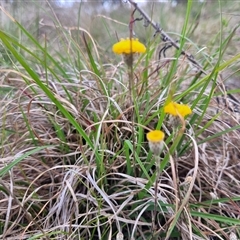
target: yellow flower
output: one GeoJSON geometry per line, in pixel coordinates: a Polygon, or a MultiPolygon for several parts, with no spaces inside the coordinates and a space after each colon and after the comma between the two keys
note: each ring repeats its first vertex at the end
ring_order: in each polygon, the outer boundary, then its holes
{"type": "Polygon", "coordinates": [[[158,130],[154,130],[147,133],[147,140],[151,142],[158,142],[163,140],[164,138],[164,133],[162,131],[158,130]]]}
{"type": "Polygon", "coordinates": [[[163,144],[164,136],[165,136],[163,132],[159,130],[154,130],[147,133],[147,138],[149,145],[150,150],[152,151],[154,155],[158,156],[161,152],[163,148],[163,144]]]}
{"type": "Polygon", "coordinates": [[[171,102],[167,104],[164,108],[164,112],[170,114],[174,116],[179,116],[179,115],[183,117],[184,117],[192,113],[192,111],[188,105],[180,104],[179,104],[175,102],[171,101],[171,102]]]}
{"type": "Polygon", "coordinates": [[[144,53],[146,51],[146,47],[141,42],[140,43],[136,37],[136,39],[132,38],[131,41],[128,37],[127,39],[122,39],[117,43],[113,45],[112,49],[114,53],[119,54],[123,54],[140,53],[144,53]]]}

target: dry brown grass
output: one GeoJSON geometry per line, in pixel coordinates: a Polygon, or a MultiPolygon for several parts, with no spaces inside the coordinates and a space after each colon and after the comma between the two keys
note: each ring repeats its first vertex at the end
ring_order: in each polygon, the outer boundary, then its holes
{"type": "MultiPolygon", "coordinates": [[[[132,108],[128,93],[127,74],[122,61],[117,65],[110,64],[102,65],[102,77],[97,76],[89,67],[91,63],[87,62],[84,70],[69,69],[68,75],[75,76],[70,80],[62,77],[60,83],[50,74],[46,77],[46,72],[40,68],[36,67],[41,79],[55,95],[58,100],[72,115],[90,138],[95,148],[93,150],[36,83],[20,67],[18,71],[4,69],[0,82],[0,88],[9,90],[1,96],[0,117],[0,135],[1,143],[0,170],[5,168],[29,151],[39,147],[37,153],[27,155],[14,166],[9,169],[0,180],[0,239],[114,239],[121,240],[121,231],[126,239],[166,239],[159,234],[166,233],[176,219],[176,237],[172,236],[168,239],[231,239],[230,234],[239,234],[239,224],[224,223],[211,216],[228,217],[237,221],[240,217],[240,199],[236,200],[240,195],[240,161],[239,120],[240,102],[225,91],[222,79],[218,77],[219,87],[215,91],[223,92],[221,96],[213,97],[201,122],[189,120],[182,146],[189,146],[185,150],[177,149],[170,155],[169,165],[165,167],[157,184],[158,205],[154,206],[156,191],[153,183],[147,188],[149,181],[141,169],[149,167],[148,174],[152,178],[157,168],[149,163],[155,160],[150,157],[147,141],[144,137],[136,156],[124,144],[132,141],[132,108]],[[102,164],[99,169],[96,152],[100,154],[102,164]],[[152,219],[156,208],[158,217],[153,225],[152,219]],[[200,214],[211,214],[205,218],[200,214]],[[129,175],[129,169],[135,169],[129,175]],[[68,100],[70,94],[72,101],[68,100]]],[[[149,64],[148,86],[143,92],[141,78],[146,68],[141,66],[137,68],[134,75],[141,104],[138,115],[143,116],[142,122],[135,122],[136,138],[140,137],[139,127],[159,109],[166,99],[166,89],[158,82],[157,65],[163,80],[169,71],[172,58],[158,59],[157,53],[149,64]],[[144,100],[144,94],[149,91],[151,95],[144,100]]],[[[177,72],[173,77],[173,81],[186,80],[184,87],[176,92],[176,96],[188,88],[189,81],[195,74],[189,64],[185,67],[186,59],[180,59],[177,72]]],[[[202,106],[212,87],[211,83],[194,109],[197,119],[201,118],[203,110],[202,106]]],[[[172,127],[166,118],[163,127],[168,138],[172,133],[172,127]]],[[[156,116],[142,131],[144,136],[148,127],[155,128],[158,120],[156,116]]],[[[167,142],[162,158],[167,155],[172,144],[172,139],[167,142]]],[[[193,92],[189,99],[194,100],[198,93],[193,92]]]]}
{"type": "MultiPolygon", "coordinates": [[[[2,168],[27,151],[39,145],[52,145],[52,146],[24,159],[1,179],[1,186],[5,190],[1,192],[1,216],[3,227],[2,239],[12,239],[7,237],[18,239],[26,239],[38,233],[43,235],[39,239],[49,239],[46,234],[57,231],[55,239],[75,239],[77,235],[87,240],[91,234],[91,230],[99,223],[98,229],[108,228],[109,233],[121,230],[120,225],[126,224],[129,234],[133,236],[137,232],[140,238],[145,239],[151,225],[146,219],[151,219],[151,213],[148,209],[154,198],[154,188],[148,190],[149,198],[138,199],[137,196],[144,187],[148,181],[140,176],[136,178],[125,173],[126,167],[126,160],[124,155],[120,155],[111,163],[107,160],[113,157],[117,149],[121,149],[121,143],[113,143],[105,133],[106,144],[103,148],[103,160],[105,164],[106,175],[102,176],[105,182],[104,189],[97,187],[101,179],[96,179],[96,168],[91,150],[79,142],[80,138],[69,125],[67,120],[61,116],[49,100],[45,98],[41,91],[33,97],[29,86],[19,76],[14,79],[9,79],[11,86],[13,80],[18,82],[18,88],[14,88],[1,101],[1,128],[6,130],[1,134],[1,168],[2,168]],[[57,135],[50,118],[59,123],[66,136],[67,141],[62,144],[70,149],[66,153],[60,147],[62,142],[57,135]],[[133,210],[131,206],[137,205],[133,210]]],[[[220,213],[224,216],[238,218],[240,205],[229,198],[240,196],[239,135],[239,130],[235,130],[198,145],[196,149],[173,159],[178,168],[177,174],[182,186],[185,186],[185,177],[191,176],[198,157],[198,164],[196,179],[189,197],[188,204],[228,197],[228,201],[212,208],[201,207],[201,212],[220,213]]],[[[215,116],[218,107],[222,113],[198,139],[201,140],[228,129],[238,124],[236,114],[228,109],[223,101],[212,109],[202,123],[203,125],[211,120],[213,111],[215,116]]],[[[227,233],[213,220],[208,220],[204,223],[190,216],[185,205],[185,212],[177,225],[182,233],[182,239],[188,239],[189,229],[185,222],[185,218],[199,226],[205,235],[218,234],[227,237],[227,233]],[[214,233],[212,228],[220,230],[214,233]]],[[[183,195],[176,197],[174,187],[176,183],[173,178],[170,165],[161,175],[161,181],[158,186],[160,192],[159,199],[166,204],[176,204],[184,195],[184,189],[180,190],[183,195]]],[[[105,102],[94,101],[87,108],[90,112],[94,111],[101,119],[105,102]]],[[[127,124],[117,125],[113,122],[114,126],[110,135],[114,139],[116,135],[113,129],[117,129],[119,137],[126,135],[127,124]]],[[[160,230],[166,228],[168,224],[167,220],[174,216],[174,211],[170,206],[162,212],[166,222],[160,230]]],[[[91,88],[91,93],[81,94],[83,98],[101,99],[101,93],[96,89],[91,88]]],[[[84,118],[79,120],[84,128],[90,129],[85,123],[93,122],[92,116],[84,114],[84,118]]],[[[131,117],[126,113],[125,104],[120,106],[124,118],[127,120],[131,117]]],[[[74,104],[77,109],[79,93],[72,91],[75,100],[74,104]]],[[[66,101],[66,107],[75,114],[72,105],[66,101]]],[[[112,96],[117,100],[119,96],[113,92],[112,96]]],[[[143,151],[148,152],[147,146],[143,145],[143,151]]],[[[75,84],[65,84],[70,89],[75,84]]],[[[87,89],[91,83],[81,86],[87,89]]],[[[192,239],[203,239],[194,235],[192,239]]],[[[59,94],[64,100],[64,93],[59,94]]],[[[146,158],[142,155],[142,162],[146,158]]],[[[187,179],[191,183],[192,177],[187,179]]],[[[189,134],[194,135],[190,130],[189,134]]]]}

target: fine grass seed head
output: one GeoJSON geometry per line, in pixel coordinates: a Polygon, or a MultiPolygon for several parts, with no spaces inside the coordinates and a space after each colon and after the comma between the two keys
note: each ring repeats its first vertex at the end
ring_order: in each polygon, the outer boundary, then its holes
{"type": "Polygon", "coordinates": [[[147,133],[147,138],[149,145],[150,150],[152,151],[155,156],[159,156],[163,148],[163,142],[165,134],[162,131],[158,130],[154,130],[147,133]]]}
{"type": "Polygon", "coordinates": [[[186,193],[189,188],[190,185],[193,180],[193,177],[191,176],[187,176],[184,181],[185,182],[182,182],[180,186],[182,186],[184,192],[186,193]]]}

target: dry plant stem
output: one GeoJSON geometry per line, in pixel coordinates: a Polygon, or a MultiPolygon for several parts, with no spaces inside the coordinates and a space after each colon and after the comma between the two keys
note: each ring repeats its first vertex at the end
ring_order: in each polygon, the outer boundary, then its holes
{"type": "Polygon", "coordinates": [[[157,212],[158,198],[158,182],[160,178],[161,173],[160,170],[160,157],[156,155],[152,156],[155,158],[156,171],[156,175],[154,191],[155,196],[154,201],[154,211],[152,217],[152,236],[154,239],[154,235],[157,230],[155,225],[155,221],[157,216],[157,212]]]}
{"type": "Polygon", "coordinates": [[[134,104],[133,97],[134,99],[133,88],[134,84],[133,83],[133,72],[132,67],[128,67],[128,71],[129,85],[129,91],[130,103],[132,107],[134,104]]]}
{"type": "MultiPolygon", "coordinates": [[[[194,161],[194,168],[192,178],[192,180],[189,186],[188,190],[185,195],[184,199],[183,199],[179,208],[178,209],[178,210],[172,218],[172,221],[170,226],[169,229],[172,229],[172,225],[174,226],[184,208],[186,207],[189,201],[190,196],[196,179],[197,177],[199,161],[199,156],[198,147],[196,142],[194,138],[191,136],[185,133],[192,141],[194,148],[195,152],[194,161]]],[[[168,231],[166,237],[167,240],[170,236],[171,232],[168,231]]]]}
{"type": "MultiPolygon", "coordinates": [[[[128,70],[129,84],[129,90],[130,104],[131,106],[134,106],[134,96],[135,96],[134,92],[133,75],[133,70],[132,65],[130,66],[128,66],[128,70]]],[[[136,177],[135,160],[135,130],[134,126],[135,116],[135,111],[134,107],[133,107],[132,116],[131,123],[132,121],[131,127],[132,125],[132,136],[133,152],[133,164],[134,174],[136,177]]],[[[133,56],[131,53],[130,56],[131,60],[133,57],[133,56]]]]}
{"type": "MultiPolygon", "coordinates": [[[[173,170],[175,170],[175,176],[177,177],[176,182],[175,188],[176,192],[176,197],[178,197],[179,192],[180,194],[179,184],[178,186],[179,181],[178,166],[177,156],[176,155],[175,167],[173,164],[172,169],[173,170]]],[[[178,135],[182,137],[185,131],[186,127],[186,122],[184,118],[178,113],[178,116],[181,122],[182,126],[178,133],[178,135]]],[[[178,204],[176,200],[176,209],[177,211],[178,204]]],[[[179,196],[180,202],[181,200],[181,196],[179,196]]]]}
{"type": "MultiPolygon", "coordinates": [[[[129,27],[130,39],[130,54],[128,54],[127,59],[129,83],[130,102],[131,106],[133,106],[134,106],[135,98],[134,89],[133,70],[133,58],[134,58],[132,50],[132,46],[133,30],[134,14],[135,10],[133,10],[130,17],[129,27]]],[[[132,118],[132,133],[133,151],[133,164],[134,174],[135,178],[137,175],[136,175],[135,156],[135,130],[134,126],[135,116],[135,108],[133,107],[132,118]]]]}
{"type": "MultiPolygon", "coordinates": [[[[169,41],[175,48],[179,50],[180,48],[179,44],[171,38],[168,34],[164,32],[165,31],[147,15],[137,4],[137,3],[131,0],[128,0],[128,1],[142,16],[156,31],[156,33],[160,33],[161,36],[164,41],[169,41]]],[[[200,70],[200,72],[201,72],[205,73],[201,65],[195,60],[191,54],[189,54],[183,50],[181,50],[181,54],[185,56],[194,66],[200,70]]]]}

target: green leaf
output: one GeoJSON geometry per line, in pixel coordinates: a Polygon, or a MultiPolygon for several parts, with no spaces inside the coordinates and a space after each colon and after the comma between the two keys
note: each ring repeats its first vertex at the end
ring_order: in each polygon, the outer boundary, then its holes
{"type": "Polygon", "coordinates": [[[52,146],[47,145],[49,146],[43,146],[35,148],[34,149],[29,151],[25,153],[19,157],[18,157],[15,159],[10,163],[2,169],[0,171],[0,177],[2,177],[10,170],[15,166],[21,161],[27,157],[40,151],[47,148],[51,148],[54,146],[50,145],[52,146]]]}

